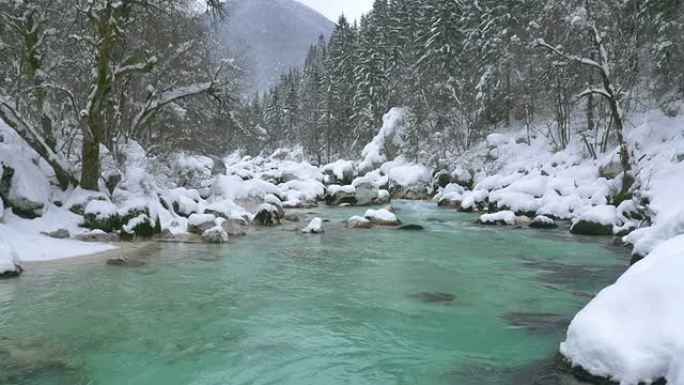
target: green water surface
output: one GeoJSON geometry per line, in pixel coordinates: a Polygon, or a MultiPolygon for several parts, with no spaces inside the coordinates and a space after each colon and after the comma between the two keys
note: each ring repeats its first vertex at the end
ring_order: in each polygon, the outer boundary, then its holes
{"type": "MultiPolygon", "coordinates": [[[[309,219],[316,215],[330,220],[323,235],[307,235],[284,230],[292,224],[273,230],[256,230],[223,246],[170,244],[161,246],[140,268],[123,268],[96,264],[30,271],[19,279],[0,281],[0,384],[195,385],[289,384],[296,385],[381,384],[557,384],[576,383],[550,365],[572,317],[589,299],[586,295],[612,283],[627,264],[623,250],[606,246],[610,239],[584,239],[571,236],[566,230],[548,231],[475,227],[475,216],[439,209],[428,203],[398,202],[402,221],[426,226],[426,232],[404,232],[389,228],[345,230],[341,220],[364,212],[361,208],[331,209],[323,207],[302,211],[309,219]],[[450,302],[429,301],[432,292],[455,295],[450,302]]],[[[305,218],[296,227],[306,226],[305,218]]]]}

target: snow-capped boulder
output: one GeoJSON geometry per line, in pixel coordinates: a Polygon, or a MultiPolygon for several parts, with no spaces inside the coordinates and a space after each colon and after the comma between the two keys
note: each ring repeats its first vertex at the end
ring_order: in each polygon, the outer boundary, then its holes
{"type": "Polygon", "coordinates": [[[84,227],[92,230],[93,229],[101,230],[106,233],[117,231],[122,227],[122,219],[120,215],[117,206],[110,202],[101,200],[90,200],[87,204],[84,210],[84,227]]]}
{"type": "Polygon", "coordinates": [[[413,164],[405,164],[398,166],[394,166],[389,169],[389,188],[392,198],[397,199],[422,200],[428,200],[431,198],[432,190],[431,184],[432,180],[431,174],[425,166],[413,164]]]}
{"type": "Polygon", "coordinates": [[[306,233],[317,234],[322,233],[324,232],[323,225],[323,221],[322,219],[317,217],[317,218],[312,219],[308,226],[303,229],[302,228],[302,233],[306,233]]]}
{"type": "Polygon", "coordinates": [[[438,200],[438,206],[446,208],[453,208],[457,209],[460,208],[466,191],[463,187],[457,184],[450,183],[438,194],[437,198],[438,200]]]}
{"type": "Polygon", "coordinates": [[[20,276],[23,270],[20,266],[15,264],[11,257],[9,256],[0,256],[0,279],[12,278],[20,276]]]}
{"type": "Polygon", "coordinates": [[[355,186],[355,197],[357,206],[365,206],[369,205],[376,204],[379,197],[379,190],[373,184],[369,183],[363,183],[355,186]]]}
{"type": "Polygon", "coordinates": [[[557,228],[558,226],[554,220],[546,216],[540,215],[535,217],[529,225],[529,227],[533,228],[542,229],[550,229],[557,228]]]}
{"type": "Polygon", "coordinates": [[[82,189],[81,187],[77,187],[70,193],[64,205],[68,210],[76,214],[80,215],[84,215],[85,208],[89,202],[94,200],[109,201],[105,193],[87,190],[82,189]]]}
{"type": "Polygon", "coordinates": [[[328,185],[334,184],[345,185],[351,184],[357,174],[354,162],[345,160],[339,160],[324,166],[321,169],[325,175],[325,180],[328,185]]]}
{"type": "Polygon", "coordinates": [[[200,235],[206,231],[216,226],[216,217],[212,214],[192,214],[188,219],[188,227],[187,232],[200,235]]]}
{"type": "Polygon", "coordinates": [[[42,216],[45,205],[49,200],[51,194],[49,181],[44,172],[30,161],[10,158],[13,168],[0,161],[0,196],[2,196],[5,204],[12,209],[12,212],[17,216],[28,219],[34,219],[42,216]]]}
{"type": "Polygon", "coordinates": [[[277,207],[268,203],[264,203],[258,208],[257,212],[254,217],[254,221],[257,225],[264,226],[275,226],[280,224],[280,216],[277,207]]]}
{"type": "Polygon", "coordinates": [[[400,225],[401,221],[397,218],[395,214],[386,209],[373,210],[367,210],[364,216],[367,219],[373,224],[378,225],[389,226],[393,226],[400,225]]]}
{"type": "Polygon", "coordinates": [[[593,375],[624,384],[650,384],[662,378],[669,384],[681,384],[684,365],[684,334],[682,328],[684,324],[684,296],[680,295],[684,290],[684,281],[681,276],[684,266],[684,235],[679,235],[656,246],[646,258],[628,269],[613,285],[603,290],[583,309],[575,316],[568,329],[566,339],[560,346],[561,353],[574,365],[578,366],[593,375]]]}
{"type": "Polygon", "coordinates": [[[451,173],[451,183],[459,185],[466,189],[472,189],[474,181],[474,173],[472,170],[468,170],[458,167],[451,173]]]}
{"type": "Polygon", "coordinates": [[[202,241],[206,243],[215,244],[222,244],[228,242],[229,236],[227,232],[220,226],[216,226],[203,232],[201,236],[202,241]]]}
{"type": "Polygon", "coordinates": [[[608,205],[600,205],[581,211],[573,220],[570,232],[574,234],[605,236],[613,235],[613,226],[617,225],[619,220],[618,219],[616,207],[608,205]]]}
{"type": "Polygon", "coordinates": [[[477,223],[485,225],[505,225],[512,226],[516,225],[516,216],[514,212],[510,211],[502,211],[494,213],[481,215],[477,223]]]}
{"type": "Polygon", "coordinates": [[[353,216],[346,221],[345,226],[346,228],[351,229],[369,229],[373,227],[373,225],[370,220],[367,219],[363,217],[357,216],[353,216]]]}
{"type": "Polygon", "coordinates": [[[378,205],[382,205],[389,204],[391,201],[391,195],[388,190],[381,189],[379,190],[378,191],[378,195],[373,202],[373,204],[378,205]]]}
{"type": "Polygon", "coordinates": [[[224,200],[219,200],[207,205],[204,211],[204,214],[211,214],[217,217],[229,219],[236,219],[248,217],[251,215],[244,208],[232,200],[228,199],[222,199],[224,200]]]}
{"type": "Polygon", "coordinates": [[[354,205],[357,203],[356,194],[356,187],[350,185],[342,186],[336,185],[328,186],[328,190],[325,197],[325,201],[327,205],[339,205],[343,203],[349,203],[350,205],[354,205]]]}

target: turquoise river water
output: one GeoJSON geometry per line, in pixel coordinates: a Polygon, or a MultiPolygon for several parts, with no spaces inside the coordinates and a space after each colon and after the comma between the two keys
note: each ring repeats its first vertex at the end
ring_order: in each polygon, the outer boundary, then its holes
{"type": "MultiPolygon", "coordinates": [[[[388,228],[344,230],[342,220],[364,211],[359,208],[331,209],[323,207],[305,211],[308,218],[317,215],[330,220],[323,235],[305,235],[287,230],[292,224],[273,230],[257,230],[224,246],[165,244],[146,258],[144,267],[113,267],[97,263],[30,271],[19,279],[0,282],[0,384],[43,385],[79,384],[114,385],[217,385],[458,384],[554,385],[579,383],[561,370],[555,358],[569,321],[593,293],[614,281],[627,264],[624,251],[607,245],[611,240],[578,238],[562,230],[547,231],[480,227],[473,224],[475,216],[436,208],[434,204],[398,202],[399,216],[404,222],[425,225],[425,232],[406,232],[388,228]]],[[[296,227],[306,226],[305,218],[296,227]]]]}

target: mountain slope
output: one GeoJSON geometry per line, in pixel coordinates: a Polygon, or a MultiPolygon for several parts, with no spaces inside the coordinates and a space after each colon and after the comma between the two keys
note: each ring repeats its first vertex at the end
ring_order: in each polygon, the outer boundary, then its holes
{"type": "Polygon", "coordinates": [[[303,64],[309,47],[316,42],[321,35],[328,37],[334,28],[334,23],[312,9],[294,0],[232,0],[227,3],[228,15],[221,29],[222,38],[230,49],[245,56],[250,77],[248,84],[248,91],[264,91],[275,84],[283,72],[303,64]]]}

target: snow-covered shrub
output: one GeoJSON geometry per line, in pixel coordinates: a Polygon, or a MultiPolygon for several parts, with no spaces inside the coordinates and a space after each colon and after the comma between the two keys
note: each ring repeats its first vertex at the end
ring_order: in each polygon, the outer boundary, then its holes
{"type": "Polygon", "coordinates": [[[92,230],[95,229],[101,230],[107,233],[118,231],[122,225],[122,219],[120,215],[117,206],[110,202],[101,200],[91,200],[86,206],[84,210],[84,227],[92,230]]]}

